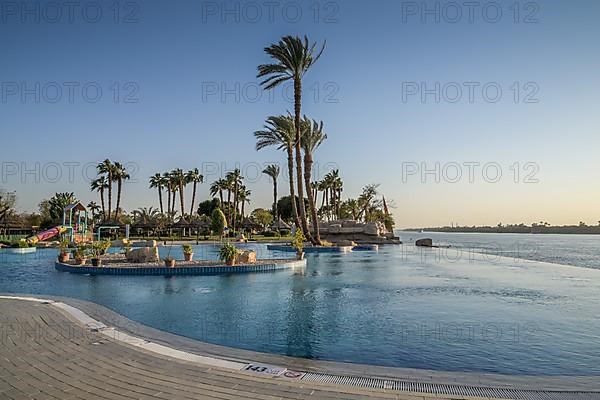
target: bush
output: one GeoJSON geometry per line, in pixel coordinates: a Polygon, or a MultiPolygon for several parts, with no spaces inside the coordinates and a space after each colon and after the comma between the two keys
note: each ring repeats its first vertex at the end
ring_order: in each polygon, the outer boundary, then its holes
{"type": "Polygon", "coordinates": [[[261,234],[265,237],[276,237],[277,235],[278,234],[274,231],[266,231],[261,234]]]}
{"type": "Polygon", "coordinates": [[[27,248],[32,247],[29,243],[23,240],[12,243],[10,246],[12,248],[27,248]]]}
{"type": "Polygon", "coordinates": [[[291,234],[291,231],[287,229],[283,229],[279,231],[281,236],[287,236],[291,234]]]}
{"type": "Polygon", "coordinates": [[[240,252],[239,251],[234,245],[227,243],[220,248],[219,253],[219,259],[224,262],[228,262],[235,259],[240,252]]]}

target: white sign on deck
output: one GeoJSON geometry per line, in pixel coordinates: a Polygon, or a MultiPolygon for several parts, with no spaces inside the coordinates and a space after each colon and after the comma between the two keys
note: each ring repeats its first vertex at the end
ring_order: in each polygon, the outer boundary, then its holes
{"type": "Polygon", "coordinates": [[[270,375],[275,376],[279,376],[287,370],[284,368],[270,365],[258,364],[248,364],[244,370],[245,371],[260,374],[270,375]]]}

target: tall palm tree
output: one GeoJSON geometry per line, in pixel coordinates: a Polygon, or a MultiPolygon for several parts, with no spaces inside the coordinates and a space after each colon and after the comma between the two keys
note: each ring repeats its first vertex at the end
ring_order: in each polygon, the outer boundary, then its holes
{"type": "Polygon", "coordinates": [[[321,145],[323,141],[327,139],[327,135],[323,131],[323,122],[321,121],[320,123],[315,120],[311,120],[305,116],[303,122],[303,131],[301,140],[301,144],[304,151],[304,178],[306,186],[314,235],[314,240],[316,244],[321,245],[321,242],[319,228],[319,222],[312,188],[311,187],[311,174],[313,163],[313,152],[321,145]]]}
{"type": "Polygon", "coordinates": [[[187,183],[186,176],[182,169],[175,169],[172,173],[173,178],[175,186],[179,192],[180,205],[181,219],[185,221],[185,217],[184,194],[184,188],[187,183]]]}
{"type": "Polygon", "coordinates": [[[170,214],[172,210],[171,209],[172,186],[172,180],[169,172],[164,172],[162,176],[163,181],[163,185],[166,189],[168,197],[167,198],[167,214],[170,214]]]}
{"type": "Polygon", "coordinates": [[[105,199],[104,195],[105,191],[109,187],[108,185],[106,176],[100,176],[92,181],[90,185],[91,190],[99,192],[101,204],[102,214],[103,220],[106,220],[105,199]]]}
{"type": "Polygon", "coordinates": [[[287,154],[288,173],[290,194],[294,220],[297,228],[302,229],[298,213],[298,209],[296,200],[294,180],[294,142],[295,134],[293,117],[287,116],[270,116],[265,123],[263,130],[254,132],[254,136],[257,138],[256,151],[273,146],[280,150],[285,150],[287,154]]]}
{"type": "Polygon", "coordinates": [[[223,193],[225,189],[226,191],[227,184],[225,180],[223,179],[218,179],[218,180],[212,183],[209,189],[209,192],[212,197],[215,197],[218,193],[221,204],[221,207],[223,207],[224,200],[223,193]]]}
{"type": "Polygon", "coordinates": [[[299,37],[285,36],[277,43],[263,49],[276,63],[259,65],[257,78],[266,78],[260,83],[265,90],[270,90],[287,81],[293,81],[294,87],[294,101],[295,141],[296,169],[300,218],[305,236],[312,242],[315,242],[308,230],[304,201],[304,195],[301,147],[301,115],[302,81],[303,77],[310,68],[321,56],[325,47],[325,42],[320,50],[316,51],[317,43],[310,44],[307,35],[303,40],[299,37]]]}
{"type": "Polygon", "coordinates": [[[162,188],[164,183],[164,179],[162,175],[159,173],[157,173],[151,177],[149,182],[150,184],[149,188],[156,188],[158,192],[159,203],[160,207],[160,213],[163,214],[164,212],[162,196],[162,188]]]}
{"type": "Polygon", "coordinates": [[[92,226],[95,224],[97,216],[98,216],[100,210],[100,206],[95,202],[93,201],[91,201],[87,204],[87,208],[91,211],[92,217],[92,226]]]}
{"type": "Polygon", "coordinates": [[[235,168],[234,171],[227,173],[226,179],[231,186],[231,190],[233,193],[234,198],[233,201],[233,214],[230,221],[232,221],[234,233],[236,229],[236,224],[238,207],[239,193],[239,189],[242,185],[243,178],[239,169],[235,168]]]}
{"type": "Polygon", "coordinates": [[[109,159],[105,159],[105,160],[96,166],[98,174],[105,174],[106,178],[107,186],[108,194],[107,192],[108,202],[108,207],[107,214],[105,217],[106,220],[111,220],[112,212],[112,185],[114,180],[113,175],[114,168],[113,164],[109,159]]]}
{"type": "Polygon", "coordinates": [[[113,178],[117,183],[117,196],[115,214],[115,221],[118,221],[118,215],[120,211],[120,207],[122,191],[122,186],[124,181],[130,179],[130,176],[124,165],[119,162],[115,162],[113,166],[113,178]]]}
{"type": "Polygon", "coordinates": [[[196,197],[197,185],[198,183],[202,183],[204,178],[197,168],[188,171],[186,175],[186,182],[193,184],[193,190],[192,195],[189,216],[193,216],[194,212],[195,198],[196,197]]]}
{"type": "Polygon", "coordinates": [[[245,219],[245,205],[246,203],[250,203],[251,190],[246,189],[246,187],[242,185],[240,188],[239,195],[239,200],[241,204],[241,215],[242,221],[244,217],[245,219]]]}
{"type": "Polygon", "coordinates": [[[279,176],[280,172],[280,167],[275,164],[271,164],[266,167],[262,172],[271,178],[273,182],[273,205],[272,209],[275,220],[277,220],[278,216],[277,209],[277,200],[278,196],[277,191],[277,180],[279,176]]]}

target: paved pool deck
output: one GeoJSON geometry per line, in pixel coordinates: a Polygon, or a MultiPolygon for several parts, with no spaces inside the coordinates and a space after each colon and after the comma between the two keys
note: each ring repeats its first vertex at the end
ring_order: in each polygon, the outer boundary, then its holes
{"type": "Polygon", "coordinates": [[[29,296],[19,299],[13,297],[22,295],[5,294],[0,300],[0,399],[153,399],[353,399],[375,398],[398,399],[482,399],[490,396],[453,395],[405,390],[353,386],[347,383],[315,382],[286,376],[275,370],[266,374],[253,372],[243,367],[264,365],[283,366],[290,372],[296,371],[317,376],[330,375],[381,379],[391,382],[398,380],[439,384],[518,389],[514,398],[557,399],[600,399],[600,385],[597,377],[511,377],[489,374],[473,374],[401,369],[308,360],[254,352],[208,344],[164,332],[139,324],[96,304],[80,300],[50,296],[29,296]],[[36,301],[35,297],[51,301],[36,301]]]}

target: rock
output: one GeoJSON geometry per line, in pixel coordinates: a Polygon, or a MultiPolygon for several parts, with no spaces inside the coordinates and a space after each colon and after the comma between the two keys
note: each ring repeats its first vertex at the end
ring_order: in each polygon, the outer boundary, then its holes
{"type": "Polygon", "coordinates": [[[256,263],[257,259],[255,251],[243,251],[237,258],[237,263],[243,264],[247,264],[256,263]]]}
{"type": "Polygon", "coordinates": [[[151,240],[147,241],[139,241],[133,242],[131,243],[132,247],[137,248],[153,247],[157,247],[157,242],[154,240],[151,240]]]}
{"type": "Polygon", "coordinates": [[[433,244],[432,239],[428,238],[423,238],[425,239],[418,239],[416,242],[416,246],[423,247],[433,247],[433,244]]]}
{"type": "Polygon", "coordinates": [[[341,224],[330,224],[329,227],[329,233],[332,234],[336,234],[340,233],[342,226],[341,224]]]}
{"type": "Polygon", "coordinates": [[[120,240],[115,240],[111,241],[111,247],[124,247],[131,242],[127,239],[122,239],[120,240]]]}
{"type": "Polygon", "coordinates": [[[371,223],[367,223],[364,228],[364,233],[368,235],[372,235],[377,236],[379,235],[380,231],[379,227],[376,222],[369,222],[371,223]]]}
{"type": "Polygon", "coordinates": [[[152,263],[159,262],[159,253],[157,247],[144,247],[138,248],[128,251],[126,255],[127,261],[133,263],[152,263]]]}
{"type": "Polygon", "coordinates": [[[354,241],[348,240],[341,240],[334,242],[335,247],[336,246],[349,246],[353,247],[357,245],[354,241]]]}

